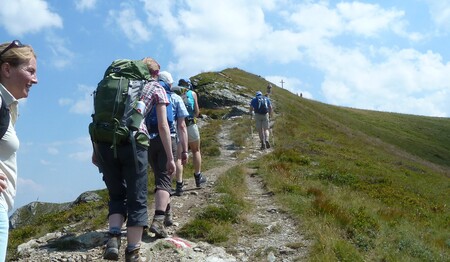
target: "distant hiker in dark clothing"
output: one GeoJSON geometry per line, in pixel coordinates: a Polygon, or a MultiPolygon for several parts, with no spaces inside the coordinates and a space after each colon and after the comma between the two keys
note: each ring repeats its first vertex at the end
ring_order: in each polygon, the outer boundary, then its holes
{"type": "Polygon", "coordinates": [[[251,100],[250,105],[250,109],[249,107],[251,117],[253,117],[253,112],[255,117],[256,128],[258,132],[261,144],[261,150],[270,148],[269,137],[269,117],[271,117],[273,112],[272,104],[269,98],[265,96],[263,96],[261,91],[256,91],[256,97],[251,100]]]}

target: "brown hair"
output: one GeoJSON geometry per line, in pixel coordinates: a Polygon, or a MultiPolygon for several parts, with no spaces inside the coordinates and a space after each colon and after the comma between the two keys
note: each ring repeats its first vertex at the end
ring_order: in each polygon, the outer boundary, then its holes
{"type": "MultiPolygon", "coordinates": [[[[33,49],[30,45],[25,45],[18,47],[14,47],[6,51],[0,58],[0,64],[6,62],[7,62],[13,66],[17,66],[28,61],[32,58],[37,58],[37,57],[33,49]]],[[[8,42],[0,45],[0,52],[1,52],[8,47],[11,43],[12,42],[8,42]]]]}
{"type": "Polygon", "coordinates": [[[160,66],[158,62],[152,58],[148,57],[145,58],[141,60],[147,65],[147,66],[151,75],[153,76],[157,76],[159,74],[160,66]]]}

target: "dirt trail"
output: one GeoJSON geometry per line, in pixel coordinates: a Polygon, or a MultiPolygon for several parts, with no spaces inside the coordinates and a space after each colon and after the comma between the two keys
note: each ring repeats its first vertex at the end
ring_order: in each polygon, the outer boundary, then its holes
{"type": "MultiPolygon", "coordinates": [[[[229,248],[227,254],[222,248],[218,248],[205,243],[191,243],[192,249],[184,249],[183,252],[163,251],[154,249],[146,251],[147,257],[154,261],[164,261],[169,258],[173,261],[214,261],[244,261],[299,261],[306,260],[307,250],[310,244],[303,235],[298,232],[298,225],[292,218],[277,205],[271,192],[267,192],[261,179],[255,174],[256,170],[249,170],[245,180],[248,188],[246,200],[253,204],[253,208],[247,216],[248,222],[260,224],[264,228],[262,233],[258,235],[241,235],[235,248],[229,248]],[[187,259],[189,257],[194,260],[187,259]]],[[[204,172],[208,179],[208,186],[204,189],[193,189],[194,181],[187,180],[189,190],[182,196],[173,198],[172,203],[174,210],[176,225],[168,228],[171,235],[196,215],[197,211],[217,198],[214,188],[214,184],[217,178],[231,168],[239,164],[250,161],[270,152],[272,150],[261,151],[258,136],[254,131],[251,147],[243,149],[236,148],[230,138],[230,131],[233,127],[234,121],[230,120],[223,125],[218,137],[221,148],[221,158],[225,164],[204,172]],[[233,154],[238,150],[249,150],[249,155],[246,160],[237,161],[233,154]]]]}
{"type": "MultiPolygon", "coordinates": [[[[258,136],[254,131],[252,143],[249,147],[240,149],[235,147],[230,139],[230,131],[236,121],[228,120],[223,126],[218,135],[218,139],[221,146],[221,157],[224,164],[203,172],[208,179],[206,188],[200,189],[195,188],[193,178],[186,179],[186,192],[180,197],[173,197],[171,202],[173,209],[175,225],[167,228],[169,233],[172,237],[165,239],[155,239],[150,235],[144,236],[141,249],[141,253],[147,261],[286,261],[305,261],[310,243],[299,231],[299,226],[275,201],[272,193],[267,191],[260,177],[255,174],[256,170],[247,169],[246,183],[248,188],[246,200],[253,204],[253,209],[246,215],[249,222],[259,224],[263,229],[261,234],[251,235],[242,235],[235,246],[227,249],[201,242],[190,242],[176,236],[176,231],[192,219],[203,208],[210,203],[214,202],[219,196],[215,191],[215,182],[217,178],[234,166],[259,158],[263,154],[269,153],[272,149],[261,151],[258,136]],[[247,150],[249,154],[245,160],[237,160],[233,154],[238,150],[247,150]]],[[[30,256],[17,261],[107,261],[102,259],[104,237],[107,228],[93,232],[82,232],[75,238],[85,244],[88,236],[92,245],[86,248],[64,252],[52,250],[47,244],[56,238],[62,239],[65,235],[60,232],[52,233],[41,239],[30,241],[30,256]]],[[[126,244],[126,237],[124,228],[120,253],[120,261],[124,261],[123,255],[126,244]]],[[[150,204],[149,215],[150,223],[154,212],[153,203],[150,204]]]]}

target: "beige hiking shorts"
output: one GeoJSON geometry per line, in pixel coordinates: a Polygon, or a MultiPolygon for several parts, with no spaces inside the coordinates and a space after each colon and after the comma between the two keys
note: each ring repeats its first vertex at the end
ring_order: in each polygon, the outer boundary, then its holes
{"type": "Polygon", "coordinates": [[[254,116],[256,125],[256,129],[258,130],[262,128],[267,129],[269,129],[269,114],[260,114],[256,113],[254,116]]]}

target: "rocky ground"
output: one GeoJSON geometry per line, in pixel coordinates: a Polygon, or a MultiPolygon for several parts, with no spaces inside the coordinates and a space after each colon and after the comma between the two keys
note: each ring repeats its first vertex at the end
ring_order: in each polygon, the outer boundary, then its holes
{"type": "MultiPolygon", "coordinates": [[[[190,242],[176,236],[176,231],[195,216],[195,211],[206,205],[217,196],[214,190],[215,180],[230,168],[240,163],[233,157],[235,150],[249,150],[249,157],[245,161],[249,161],[257,158],[271,150],[260,151],[257,134],[253,132],[253,143],[250,147],[243,149],[235,148],[229,137],[229,131],[232,126],[233,121],[228,121],[218,135],[221,146],[221,156],[226,164],[203,172],[208,179],[207,187],[202,189],[193,188],[195,184],[193,180],[188,179],[185,194],[180,197],[173,197],[172,202],[175,225],[168,228],[171,237],[164,239],[156,239],[149,235],[144,237],[141,252],[146,261],[215,261],[302,261],[306,260],[310,243],[301,232],[301,226],[295,221],[275,202],[271,193],[267,191],[259,177],[254,175],[256,170],[247,170],[246,180],[248,191],[246,198],[254,207],[247,216],[248,221],[264,225],[264,231],[259,235],[241,236],[235,246],[227,249],[202,242],[190,242]]],[[[95,232],[83,232],[69,235],[62,232],[51,233],[44,237],[28,242],[18,247],[23,257],[19,261],[105,261],[102,257],[106,228],[95,232]],[[71,251],[60,252],[55,250],[52,243],[63,238],[70,238],[75,248],[71,251]]],[[[126,239],[124,230],[121,253],[123,255],[126,239]]],[[[148,214],[153,214],[153,207],[151,207],[148,214]]],[[[125,260],[121,256],[120,261],[125,260]]]]}

